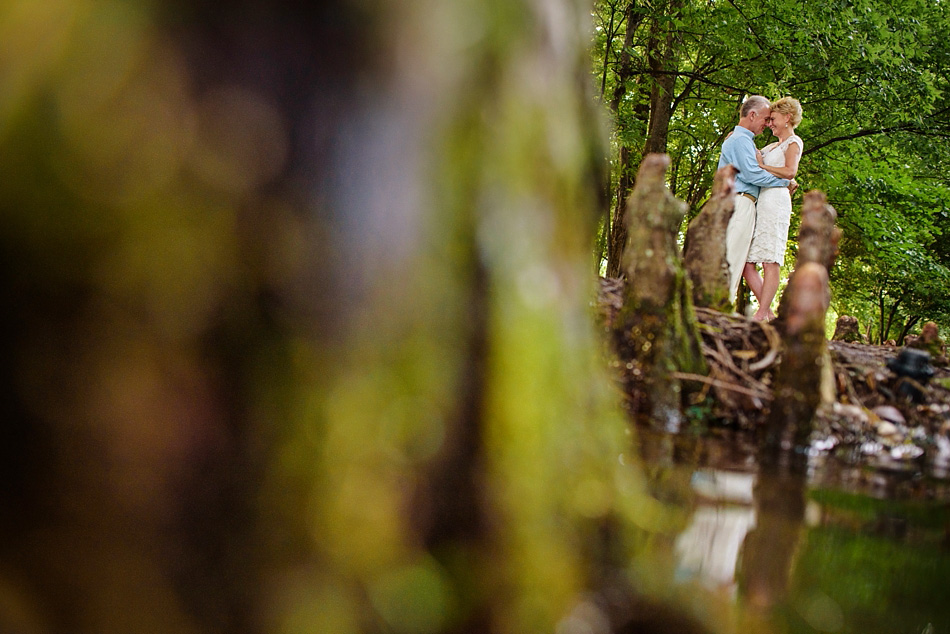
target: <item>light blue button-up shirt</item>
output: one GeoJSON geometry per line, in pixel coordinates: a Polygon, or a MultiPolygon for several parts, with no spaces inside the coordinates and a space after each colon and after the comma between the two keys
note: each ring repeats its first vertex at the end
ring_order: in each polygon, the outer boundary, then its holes
{"type": "Polygon", "coordinates": [[[736,193],[749,193],[757,198],[761,187],[786,187],[789,183],[788,179],[777,178],[759,166],[756,157],[756,148],[753,141],[754,136],[751,130],[737,125],[732,135],[723,142],[718,168],[730,164],[737,168],[738,172],[736,176],[736,193]]]}

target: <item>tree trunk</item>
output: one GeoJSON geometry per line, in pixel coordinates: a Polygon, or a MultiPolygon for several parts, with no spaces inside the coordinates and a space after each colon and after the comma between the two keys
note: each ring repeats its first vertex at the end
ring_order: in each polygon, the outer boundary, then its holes
{"type": "Polygon", "coordinates": [[[904,345],[905,340],[915,325],[920,321],[921,317],[919,316],[912,316],[908,317],[901,330],[899,337],[896,341],[897,345],[901,346],[904,345]]]}
{"type": "Polygon", "coordinates": [[[647,45],[647,61],[651,76],[650,115],[647,139],[644,148],[644,156],[653,153],[666,153],[674,93],[676,41],[674,29],[668,28],[667,20],[675,19],[682,7],[682,0],[671,0],[662,21],[658,20],[654,21],[653,30],[647,45]]]}
{"type": "Polygon", "coordinates": [[[623,145],[619,151],[619,177],[612,215],[611,226],[607,248],[607,257],[606,276],[613,278],[619,277],[623,275],[622,261],[624,248],[627,241],[627,229],[625,221],[625,211],[627,207],[629,194],[633,186],[634,180],[633,174],[635,170],[630,166],[631,150],[623,145]]]}
{"type": "Polygon", "coordinates": [[[884,300],[884,295],[885,287],[883,283],[878,290],[878,302],[879,318],[880,322],[879,331],[878,344],[883,345],[886,333],[885,330],[885,325],[887,318],[884,300]]]}
{"type": "MultiPolygon", "coordinates": [[[[642,154],[645,158],[649,153],[666,153],[675,75],[670,71],[674,53],[674,38],[672,32],[660,24],[655,15],[646,53],[647,63],[650,73],[650,97],[647,108],[640,109],[641,116],[647,123],[647,135],[642,154]]],[[[617,277],[623,273],[621,259],[627,240],[626,227],[623,218],[627,203],[627,197],[634,183],[632,176],[637,169],[637,164],[632,163],[633,152],[627,146],[622,146],[618,163],[620,171],[607,259],[607,277],[617,277]]],[[[621,73],[618,77],[618,88],[621,92],[615,93],[612,105],[614,112],[618,113],[621,99],[626,90],[626,83],[632,71],[632,63],[629,56],[621,61],[621,73]]],[[[644,12],[631,3],[627,13],[627,34],[625,38],[625,52],[632,46],[635,28],[643,18],[644,12]]],[[[682,5],[675,0],[669,8],[669,14],[676,14],[682,5]]]]}
{"type": "MultiPolygon", "coordinates": [[[[652,153],[667,153],[669,125],[672,114],[673,85],[675,77],[671,74],[661,74],[654,77],[650,101],[650,115],[648,135],[644,148],[644,155],[652,153]]],[[[665,70],[669,63],[669,59],[657,59],[650,62],[655,65],[654,71],[665,70]]]]}
{"type": "Polygon", "coordinates": [[[633,60],[630,52],[634,47],[636,32],[646,13],[644,9],[638,6],[636,0],[628,0],[624,16],[625,32],[623,50],[620,56],[614,91],[609,108],[616,116],[620,111],[620,107],[627,90],[627,84],[634,72],[633,60]]]}
{"type": "Polygon", "coordinates": [[[609,66],[610,53],[615,34],[614,25],[620,0],[615,2],[608,2],[610,9],[610,16],[605,39],[603,63],[603,67],[601,75],[600,92],[602,102],[605,97],[609,66]]]}
{"type": "Polygon", "coordinates": [[[894,320],[897,315],[898,310],[904,299],[905,295],[903,294],[891,304],[890,308],[887,312],[886,320],[882,322],[881,344],[889,338],[889,334],[894,325],[894,320]]]}
{"type": "MultiPolygon", "coordinates": [[[[607,277],[619,277],[623,274],[622,267],[623,252],[627,239],[627,231],[624,219],[628,198],[633,187],[635,174],[639,165],[632,162],[634,155],[626,144],[621,144],[617,164],[618,173],[616,193],[612,198],[613,202],[612,209],[609,213],[610,232],[607,244],[607,260],[606,273],[607,277]]],[[[623,133],[625,126],[620,111],[621,105],[634,72],[633,61],[630,52],[634,46],[636,32],[646,13],[634,0],[630,0],[627,6],[625,17],[626,28],[623,51],[620,58],[614,93],[609,107],[617,122],[618,133],[623,133]]],[[[635,119],[647,119],[649,115],[648,104],[640,104],[635,109],[635,119]]]]}
{"type": "MultiPolygon", "coordinates": [[[[652,74],[650,102],[650,112],[647,136],[643,152],[644,156],[653,153],[667,153],[669,125],[672,114],[673,89],[675,76],[668,71],[672,57],[671,42],[666,42],[659,50],[653,48],[649,60],[650,69],[652,74]]],[[[652,44],[656,47],[660,46],[655,40],[652,44]]]]}
{"type": "Polygon", "coordinates": [[[4,119],[0,195],[8,203],[0,221],[0,292],[9,316],[0,338],[3,352],[1,473],[0,518],[0,632],[167,632],[229,634],[295,632],[553,632],[596,585],[591,569],[628,569],[630,553],[596,554],[600,528],[613,522],[629,533],[640,495],[636,472],[616,459],[630,452],[588,315],[590,252],[602,151],[589,89],[585,1],[508,0],[502,12],[471,3],[337,1],[284,5],[255,0],[152,3],[158,16],[138,6],[65,0],[56,6],[75,19],[48,24],[46,10],[17,12],[35,32],[62,29],[51,52],[16,85],[17,119],[4,119]]]}

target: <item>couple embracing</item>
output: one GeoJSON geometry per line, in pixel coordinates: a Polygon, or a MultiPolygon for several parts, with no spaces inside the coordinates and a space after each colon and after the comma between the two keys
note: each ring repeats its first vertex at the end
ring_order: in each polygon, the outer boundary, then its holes
{"type": "Polygon", "coordinates": [[[784,258],[792,208],[791,195],[798,186],[794,179],[803,149],[803,141],[793,132],[802,119],[801,104],[795,99],[786,96],[772,104],[764,96],[751,96],[742,104],[739,123],[723,143],[718,168],[731,164],[737,169],[734,213],[728,225],[726,236],[726,255],[730,272],[730,297],[735,298],[741,277],[745,277],[748,285],[758,300],[759,306],[752,319],[769,321],[774,318],[771,306],[779,285],[780,268],[784,258]],[[779,140],[758,151],[752,139],[768,127],[779,140]],[[756,264],[762,264],[762,277],[758,272],[756,264]]]}

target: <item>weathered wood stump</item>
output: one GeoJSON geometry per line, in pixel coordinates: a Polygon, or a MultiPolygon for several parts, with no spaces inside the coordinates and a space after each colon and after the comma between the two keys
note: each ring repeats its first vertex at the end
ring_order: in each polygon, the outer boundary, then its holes
{"type": "Polygon", "coordinates": [[[664,181],[670,157],[653,153],[644,159],[638,174],[636,186],[627,203],[626,222],[629,234],[622,263],[627,280],[623,306],[614,324],[615,343],[621,358],[633,360],[639,364],[647,398],[640,408],[654,423],[666,428],[678,426],[682,418],[683,388],[681,381],[672,375],[676,372],[705,374],[705,363],[700,350],[696,319],[690,296],[689,285],[676,237],[687,206],[671,194],[664,181]]]}
{"type": "Polygon", "coordinates": [[[920,335],[908,343],[908,347],[912,347],[924,350],[930,353],[934,363],[938,365],[947,365],[947,349],[944,340],[940,337],[938,327],[935,322],[930,321],[925,323],[922,327],[920,335]]]}
{"type": "Polygon", "coordinates": [[[841,234],[841,230],[835,226],[837,212],[832,206],[828,204],[826,195],[818,190],[812,190],[805,194],[801,213],[802,219],[799,231],[796,270],[807,262],[816,262],[823,265],[828,271],[832,268],[838,249],[838,244],[841,234]]]}
{"type": "Polygon", "coordinates": [[[717,171],[714,180],[712,195],[698,215],[690,222],[685,238],[684,253],[685,267],[692,284],[692,298],[695,306],[703,307],[726,312],[731,311],[733,306],[729,291],[729,266],[726,257],[726,229],[734,211],[735,181],[736,169],[730,164],[717,171]]]}
{"type": "Polygon", "coordinates": [[[828,273],[824,266],[816,262],[807,262],[795,271],[782,298],[780,317],[786,350],[775,377],[774,398],[765,431],[764,443],[767,454],[805,444],[812,428],[812,420],[821,400],[823,364],[828,358],[824,326],[825,314],[829,304],[828,273]]]}
{"type": "Polygon", "coordinates": [[[825,314],[830,303],[828,272],[837,254],[841,231],[835,225],[837,214],[822,191],[814,190],[805,194],[798,240],[798,252],[795,269],[782,296],[775,325],[782,336],[786,351],[776,376],[774,399],[769,418],[765,442],[768,449],[777,449],[780,445],[805,444],[812,427],[812,420],[819,405],[835,400],[834,378],[831,359],[824,333],[825,314]]]}
{"type": "Polygon", "coordinates": [[[855,342],[859,343],[863,341],[863,338],[859,328],[859,324],[856,317],[846,315],[842,315],[837,319],[835,331],[832,337],[833,341],[843,341],[851,343],[855,342]]]}

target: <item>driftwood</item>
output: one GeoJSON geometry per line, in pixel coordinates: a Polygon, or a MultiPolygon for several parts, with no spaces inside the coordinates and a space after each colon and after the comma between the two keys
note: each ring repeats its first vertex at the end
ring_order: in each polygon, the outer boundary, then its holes
{"type": "Polygon", "coordinates": [[[726,257],[726,229],[734,211],[735,181],[736,169],[728,164],[717,171],[714,180],[712,195],[698,215],[690,222],[685,239],[684,254],[685,266],[692,284],[692,298],[695,306],[727,311],[732,310],[732,299],[729,292],[729,266],[726,257]]]}
{"type": "Polygon", "coordinates": [[[759,418],[772,399],[771,384],[775,366],[781,358],[782,342],[775,328],[765,322],[754,322],[743,317],[726,314],[711,309],[697,308],[696,313],[699,320],[702,339],[702,349],[709,371],[705,377],[678,374],[677,378],[694,381],[704,385],[698,396],[713,396],[714,406],[710,413],[717,419],[734,420],[742,425],[749,425],[759,418]]]}
{"type": "Polygon", "coordinates": [[[620,356],[638,364],[636,380],[644,382],[644,400],[635,409],[650,416],[653,421],[663,427],[678,426],[682,416],[683,387],[675,372],[705,375],[705,364],[700,350],[696,319],[689,293],[689,285],[676,236],[685,214],[686,205],[671,194],[664,181],[670,157],[651,153],[642,161],[635,188],[628,201],[626,216],[628,238],[623,258],[624,270],[628,283],[625,287],[623,305],[613,325],[615,342],[620,356]]]}

